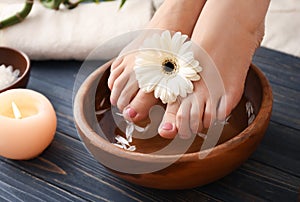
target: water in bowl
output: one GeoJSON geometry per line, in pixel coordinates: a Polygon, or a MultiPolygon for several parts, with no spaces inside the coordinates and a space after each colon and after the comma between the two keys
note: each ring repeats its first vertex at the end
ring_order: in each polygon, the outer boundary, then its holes
{"type": "MultiPolygon", "coordinates": [[[[159,151],[165,151],[162,154],[166,155],[171,154],[181,154],[182,150],[178,149],[181,145],[186,145],[186,141],[190,141],[191,143],[185,153],[191,153],[199,151],[204,141],[203,137],[196,135],[192,142],[189,140],[184,140],[176,141],[176,143],[172,140],[163,138],[157,133],[157,129],[162,118],[163,112],[162,110],[159,115],[154,118],[152,117],[151,121],[147,120],[138,124],[142,127],[145,127],[150,121],[150,127],[144,132],[139,132],[135,131],[133,134],[133,140],[130,144],[135,146],[136,150],[133,152],[147,153],[151,153],[159,151]],[[162,150],[165,148],[172,143],[172,146],[166,150],[162,150]]],[[[95,103],[95,109],[97,116],[98,123],[101,129],[105,135],[108,141],[112,143],[116,143],[115,137],[119,135],[123,137],[126,137],[125,133],[127,124],[123,117],[118,114],[118,110],[110,105],[109,98],[109,93],[103,93],[103,87],[101,93],[97,93],[95,103]]],[[[229,119],[227,124],[225,124],[220,137],[218,141],[217,145],[223,143],[232,138],[238,134],[248,126],[248,118],[245,107],[247,99],[243,96],[237,107],[233,111],[229,119]]],[[[208,131],[203,131],[204,134],[208,131]]]]}

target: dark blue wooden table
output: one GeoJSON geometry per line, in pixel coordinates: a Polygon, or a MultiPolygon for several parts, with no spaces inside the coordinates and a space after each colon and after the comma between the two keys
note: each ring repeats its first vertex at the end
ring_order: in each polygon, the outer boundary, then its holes
{"type": "Polygon", "coordinates": [[[0,201],[265,201],[299,201],[300,176],[300,58],[294,57],[264,48],[260,48],[256,53],[253,62],[262,69],[272,85],[274,97],[274,107],[269,127],[262,142],[253,155],[237,170],[220,180],[205,186],[189,190],[173,191],[164,191],[145,188],[128,183],[114,176],[95,160],[85,148],[78,136],[74,125],[72,113],[72,102],[73,86],[77,72],[83,63],[79,61],[33,61],[31,77],[28,88],[41,92],[48,97],[53,104],[58,116],[58,127],[54,141],[46,151],[36,159],[28,161],[13,161],[0,157],[0,201]]]}

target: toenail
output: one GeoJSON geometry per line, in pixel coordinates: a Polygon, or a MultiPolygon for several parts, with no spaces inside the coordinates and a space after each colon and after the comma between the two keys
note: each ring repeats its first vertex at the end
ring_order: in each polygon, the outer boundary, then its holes
{"type": "Polygon", "coordinates": [[[165,122],[162,128],[164,130],[172,130],[173,128],[173,124],[172,124],[168,122],[166,124],[165,122]]]}
{"type": "Polygon", "coordinates": [[[134,118],[137,114],[137,113],[134,109],[130,108],[129,107],[126,111],[127,115],[131,118],[134,118]]]}

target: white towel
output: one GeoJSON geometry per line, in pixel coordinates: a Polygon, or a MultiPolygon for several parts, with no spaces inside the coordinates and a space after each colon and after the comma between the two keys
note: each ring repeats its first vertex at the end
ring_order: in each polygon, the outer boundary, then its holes
{"type": "MultiPolygon", "coordinates": [[[[42,7],[38,1],[36,0],[32,11],[25,21],[19,24],[0,31],[0,46],[8,46],[22,50],[28,54],[33,59],[85,59],[90,52],[107,40],[132,30],[136,30],[144,27],[151,18],[155,9],[160,6],[163,0],[128,0],[120,11],[119,8],[120,1],[107,2],[103,2],[99,4],[81,4],[76,9],[55,11],[42,7]]],[[[266,33],[262,45],[266,47],[281,51],[300,57],[300,7],[299,0],[272,0],[270,6],[266,19],[266,33]]],[[[24,0],[1,0],[0,5],[0,20],[22,9],[24,0]]],[[[122,46],[129,42],[123,40],[104,47],[108,50],[104,52],[107,54],[99,55],[99,59],[113,58],[122,46]]]]}
{"type": "Polygon", "coordinates": [[[265,36],[262,42],[262,46],[277,50],[300,57],[300,0],[271,0],[270,6],[266,18],[266,23],[265,36]]]}
{"type": "MultiPolygon", "coordinates": [[[[24,21],[11,27],[0,30],[0,46],[7,46],[21,50],[28,54],[30,58],[39,60],[46,59],[72,59],[85,60],[89,53],[108,40],[127,32],[135,30],[142,29],[149,21],[153,15],[154,10],[153,5],[151,0],[127,0],[123,8],[119,9],[120,2],[118,1],[95,3],[80,4],[77,8],[70,10],[65,9],[57,11],[45,8],[36,0],[30,15],[24,21]]],[[[12,3],[0,6],[0,20],[22,9],[23,3],[13,4],[12,3]]],[[[115,48],[120,48],[120,43],[123,47],[130,41],[114,41],[114,43],[106,49],[106,55],[97,55],[98,59],[105,59],[115,57],[115,48]]]]}

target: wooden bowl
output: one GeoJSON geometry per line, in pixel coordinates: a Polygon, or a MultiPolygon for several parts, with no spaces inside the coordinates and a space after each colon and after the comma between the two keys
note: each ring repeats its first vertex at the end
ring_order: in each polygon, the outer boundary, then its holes
{"type": "Polygon", "coordinates": [[[238,107],[234,110],[233,115],[232,122],[225,127],[219,140],[217,145],[210,149],[200,151],[203,142],[203,138],[197,137],[189,143],[190,147],[183,153],[177,152],[178,145],[187,143],[178,139],[175,147],[167,152],[156,152],[174,142],[176,140],[166,140],[154,134],[154,137],[144,140],[134,139],[133,144],[137,146],[137,150],[132,152],[121,149],[112,144],[116,134],[122,134],[116,126],[111,112],[107,119],[103,115],[97,116],[94,112],[102,109],[98,106],[110,107],[109,98],[110,92],[107,86],[107,80],[109,73],[110,61],[93,72],[83,83],[79,89],[74,100],[74,115],[76,126],[82,140],[87,148],[98,161],[119,177],[136,184],[148,187],[160,189],[186,189],[207,184],[223,177],[239,167],[252,153],[262,139],[269,122],[272,108],[272,93],[271,88],[267,80],[261,71],[256,66],[251,65],[246,82],[244,97],[238,107]],[[245,116],[245,99],[251,101],[256,117],[252,123],[248,126],[245,116]]]}
{"type": "Polygon", "coordinates": [[[3,89],[0,89],[0,93],[10,89],[19,88],[25,88],[27,85],[29,79],[30,73],[30,61],[27,55],[24,53],[20,51],[11,48],[5,47],[0,47],[0,65],[5,64],[3,65],[7,66],[11,65],[15,71],[15,69],[20,69],[20,74],[17,80],[10,85],[3,89]]]}

